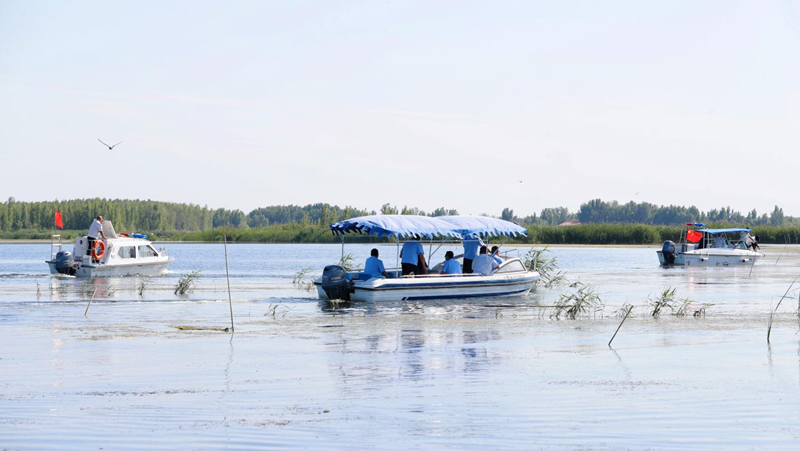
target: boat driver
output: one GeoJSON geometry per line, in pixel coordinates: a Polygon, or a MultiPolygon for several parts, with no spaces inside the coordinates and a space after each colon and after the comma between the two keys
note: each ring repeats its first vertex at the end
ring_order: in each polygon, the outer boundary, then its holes
{"type": "Polygon", "coordinates": [[[473,272],[484,276],[491,275],[493,271],[499,267],[499,265],[488,253],[487,245],[486,247],[485,245],[480,247],[480,254],[474,259],[473,264],[473,272]]]}
{"type": "Polygon", "coordinates": [[[99,236],[104,240],[106,240],[106,236],[104,234],[102,225],[104,221],[103,216],[98,216],[93,221],[89,228],[88,235],[87,233],[88,245],[86,255],[91,255],[91,253],[95,243],[99,236]]]}
{"type": "Polygon", "coordinates": [[[471,237],[464,237],[463,240],[464,251],[463,260],[463,273],[468,274],[473,272],[473,260],[477,257],[479,246],[484,246],[483,242],[477,233],[473,233],[471,237]]]}
{"type": "Polygon", "coordinates": [[[368,277],[373,278],[383,277],[388,278],[389,276],[385,269],[383,262],[379,258],[379,253],[378,249],[374,248],[371,251],[371,256],[366,260],[363,273],[364,272],[368,277]]]}

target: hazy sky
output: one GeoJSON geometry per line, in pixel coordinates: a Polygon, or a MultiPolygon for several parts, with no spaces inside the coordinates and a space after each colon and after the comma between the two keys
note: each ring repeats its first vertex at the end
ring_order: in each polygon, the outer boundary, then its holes
{"type": "Polygon", "coordinates": [[[40,2],[3,0],[0,9],[0,197],[33,200],[92,197],[156,199],[249,210],[258,206],[323,202],[378,210],[382,204],[456,208],[461,212],[498,214],[506,206],[523,216],[556,205],[574,209],[589,199],[648,202],[769,211],[778,203],[787,214],[800,215],[800,0],[722,1],[434,1],[40,2]],[[96,141],[125,142],[110,152],[96,141]]]}

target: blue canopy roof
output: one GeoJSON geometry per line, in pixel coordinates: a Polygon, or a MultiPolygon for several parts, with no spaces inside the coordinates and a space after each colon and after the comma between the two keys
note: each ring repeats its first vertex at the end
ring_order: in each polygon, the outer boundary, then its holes
{"type": "Polygon", "coordinates": [[[751,229],[745,228],[727,228],[723,229],[701,229],[697,231],[701,232],[711,234],[732,233],[739,232],[751,232],[751,229]]]}
{"type": "Polygon", "coordinates": [[[348,219],[329,225],[331,231],[336,235],[348,233],[358,233],[375,234],[379,236],[402,237],[410,237],[416,234],[422,237],[431,238],[435,236],[444,236],[461,237],[461,232],[449,223],[435,217],[411,215],[372,215],[348,219]]]}
{"type": "Polygon", "coordinates": [[[475,233],[482,236],[495,236],[499,235],[512,236],[520,235],[527,236],[527,230],[523,227],[511,222],[497,218],[482,216],[471,216],[460,215],[456,216],[441,216],[440,219],[450,224],[461,232],[462,236],[471,235],[475,233]]]}

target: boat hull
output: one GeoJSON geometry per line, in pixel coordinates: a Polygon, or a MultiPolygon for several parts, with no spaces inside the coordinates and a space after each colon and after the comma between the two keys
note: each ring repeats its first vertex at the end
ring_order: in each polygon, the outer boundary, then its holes
{"type": "Polygon", "coordinates": [[[711,248],[707,249],[676,253],[674,263],[668,264],[662,251],[657,251],[658,258],[661,265],[666,266],[743,266],[755,264],[764,254],[752,251],[740,249],[719,249],[711,248]]]}
{"type": "MultiPolygon", "coordinates": [[[[483,276],[445,277],[427,277],[388,279],[377,278],[364,281],[356,281],[353,285],[353,291],[350,296],[352,301],[365,302],[398,301],[416,301],[486,297],[494,297],[518,295],[523,296],[528,294],[534,287],[540,276],[535,271],[526,273],[483,276]]],[[[321,299],[329,299],[318,280],[315,284],[321,299]]]]}
{"type": "MultiPolygon", "coordinates": [[[[116,265],[81,265],[75,271],[75,277],[83,278],[102,277],[144,276],[156,276],[165,273],[173,258],[150,262],[143,262],[134,264],[116,265]]],[[[55,261],[47,261],[51,274],[59,274],[55,267],[55,261]]]]}

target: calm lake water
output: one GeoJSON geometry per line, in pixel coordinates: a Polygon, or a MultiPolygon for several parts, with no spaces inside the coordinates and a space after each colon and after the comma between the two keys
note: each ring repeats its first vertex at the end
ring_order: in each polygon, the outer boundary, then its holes
{"type": "MultiPolygon", "coordinates": [[[[768,314],[800,273],[800,247],[764,247],[767,257],[752,268],[659,268],[654,247],[606,248],[573,247],[549,249],[570,281],[579,281],[597,288],[605,306],[579,320],[552,319],[553,302],[573,288],[539,289],[527,297],[436,302],[330,305],[291,282],[297,272],[310,267],[314,276],[341,256],[339,245],[228,245],[236,334],[210,330],[231,325],[222,244],[165,244],[175,261],[170,274],[161,277],[84,280],[49,276],[44,260],[50,256],[48,244],[0,244],[0,450],[255,449],[477,449],[647,449],[684,450],[797,449],[800,438],[800,339],[797,313],[800,282],[793,286],[777,313],[769,347],[766,341],[768,314]],[[705,317],[663,315],[655,320],[649,314],[648,300],[670,286],[696,306],[711,304],[705,317]],[[172,293],[180,276],[200,269],[196,289],[183,297],[172,293]],[[607,343],[620,323],[616,312],[627,302],[635,307],[609,349],[607,343]],[[84,311],[95,288],[97,292],[86,317],[84,311]]],[[[348,245],[347,249],[361,264],[372,245],[348,245]]],[[[393,266],[396,246],[379,246],[386,266],[393,266]]]]}

